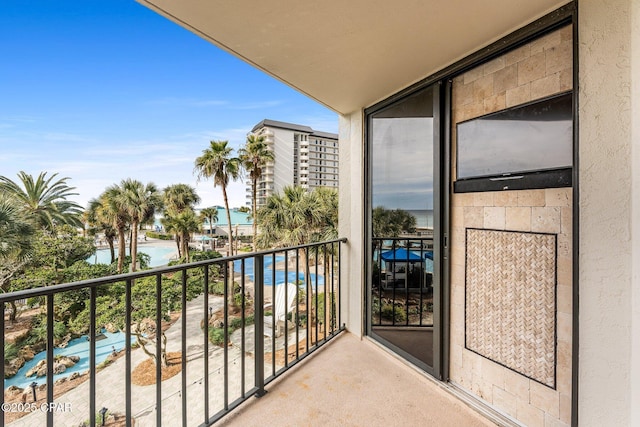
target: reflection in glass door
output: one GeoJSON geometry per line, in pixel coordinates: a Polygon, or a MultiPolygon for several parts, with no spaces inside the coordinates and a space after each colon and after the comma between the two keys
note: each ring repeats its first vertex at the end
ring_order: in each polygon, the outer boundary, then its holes
{"type": "Polygon", "coordinates": [[[431,85],[368,115],[370,196],[370,215],[369,219],[370,255],[368,293],[368,309],[369,335],[433,374],[440,325],[437,319],[440,310],[437,302],[440,296],[438,260],[440,256],[438,233],[438,180],[439,169],[437,160],[439,135],[438,128],[439,99],[437,91],[431,85]]]}

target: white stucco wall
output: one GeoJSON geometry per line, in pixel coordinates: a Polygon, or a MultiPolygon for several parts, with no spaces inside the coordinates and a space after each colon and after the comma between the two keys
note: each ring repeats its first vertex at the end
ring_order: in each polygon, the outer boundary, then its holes
{"type": "Polygon", "coordinates": [[[364,167],[363,156],[363,113],[359,111],[339,118],[339,179],[341,191],[339,193],[339,236],[348,238],[348,243],[343,247],[341,275],[343,295],[342,308],[342,320],[346,325],[350,332],[358,336],[362,336],[364,332],[363,312],[364,308],[363,271],[364,267],[363,232],[364,222],[363,196],[364,192],[362,171],[364,167]]]}
{"type": "Polygon", "coordinates": [[[640,402],[638,376],[640,326],[638,313],[639,293],[640,234],[638,213],[640,206],[640,160],[638,152],[638,88],[635,80],[632,93],[632,75],[637,80],[640,73],[638,37],[639,2],[635,0],[581,0],[579,4],[580,116],[580,228],[579,389],[579,422],[581,426],[621,426],[640,425],[637,412],[640,402]]]}

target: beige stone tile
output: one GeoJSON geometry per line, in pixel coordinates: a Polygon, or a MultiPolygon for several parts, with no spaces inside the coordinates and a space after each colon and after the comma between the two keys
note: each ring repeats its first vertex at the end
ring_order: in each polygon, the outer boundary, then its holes
{"type": "Polygon", "coordinates": [[[552,75],[566,70],[571,71],[572,69],[573,59],[572,55],[573,47],[571,41],[566,41],[545,51],[546,69],[546,75],[552,75]]]}
{"type": "Polygon", "coordinates": [[[545,198],[545,190],[527,190],[523,191],[518,191],[518,206],[522,206],[535,207],[545,206],[546,201],[545,198]]]}
{"type": "Polygon", "coordinates": [[[454,284],[460,287],[464,288],[465,282],[465,270],[464,259],[461,263],[457,264],[453,264],[451,267],[451,277],[452,285],[454,284]]]}
{"type": "Polygon", "coordinates": [[[557,391],[538,383],[534,381],[531,381],[530,388],[530,403],[534,406],[540,409],[556,418],[559,418],[559,394],[557,391]]]}
{"type": "Polygon", "coordinates": [[[451,210],[451,226],[454,227],[463,227],[464,225],[463,217],[463,213],[462,209],[461,209],[456,206],[454,206],[451,210]]]}
{"type": "Polygon", "coordinates": [[[494,192],[480,192],[478,193],[473,193],[473,205],[478,206],[485,207],[494,206],[494,192]]]}
{"type": "Polygon", "coordinates": [[[494,74],[494,94],[501,94],[506,93],[507,90],[517,87],[517,64],[513,64],[498,71],[494,74]]]}
{"type": "Polygon", "coordinates": [[[484,76],[492,74],[504,68],[505,66],[505,60],[504,56],[500,56],[500,57],[494,59],[488,62],[483,65],[483,72],[484,76]]]}
{"type": "Polygon", "coordinates": [[[530,88],[530,83],[525,84],[512,89],[507,90],[506,95],[506,108],[519,105],[531,101],[530,88]]]}
{"type": "Polygon", "coordinates": [[[451,376],[453,376],[453,372],[462,369],[462,347],[454,343],[453,336],[452,339],[452,344],[450,354],[450,368],[451,376]]]}
{"type": "Polygon", "coordinates": [[[520,421],[529,427],[544,427],[544,412],[538,408],[535,407],[526,402],[519,401],[518,399],[517,404],[516,419],[520,421]]]}
{"type": "Polygon", "coordinates": [[[573,260],[570,258],[562,257],[558,257],[557,262],[557,282],[559,286],[567,286],[571,287],[573,282],[572,274],[572,270],[573,260]]]}
{"type": "Polygon", "coordinates": [[[493,405],[497,408],[510,416],[515,417],[516,415],[516,405],[517,400],[515,396],[500,388],[494,385],[493,390],[493,405]]]}
{"type": "Polygon", "coordinates": [[[554,206],[567,207],[572,205],[572,192],[570,188],[550,188],[544,190],[545,194],[545,200],[546,206],[554,206]]]}
{"type": "Polygon", "coordinates": [[[558,313],[562,313],[570,315],[572,314],[572,296],[573,292],[570,286],[557,285],[557,307],[558,313]]]}
{"type": "Polygon", "coordinates": [[[557,246],[558,244],[557,252],[558,257],[572,258],[572,241],[571,237],[561,233],[557,237],[557,246]]]}
{"type": "Polygon", "coordinates": [[[493,385],[496,385],[504,390],[505,381],[504,380],[506,368],[486,358],[480,356],[481,362],[481,370],[483,379],[489,382],[493,385]]]}
{"type": "Polygon", "coordinates": [[[560,72],[560,90],[563,91],[567,91],[572,89],[573,87],[573,71],[571,70],[564,70],[560,72]]]}
{"type": "Polygon", "coordinates": [[[572,222],[573,215],[573,211],[572,207],[561,207],[561,233],[565,234],[569,238],[571,238],[573,234],[573,220],[572,222]]]}
{"type": "Polygon", "coordinates": [[[560,208],[556,207],[533,207],[532,210],[531,231],[545,233],[559,233],[561,224],[560,208]]]}
{"type": "Polygon", "coordinates": [[[561,341],[557,341],[557,363],[558,371],[561,367],[563,368],[570,369],[571,365],[571,342],[561,341]]]}
{"type": "Polygon", "coordinates": [[[452,205],[455,207],[472,205],[473,197],[473,193],[456,193],[452,195],[452,205]]]}
{"type": "Polygon", "coordinates": [[[518,63],[518,86],[520,86],[545,77],[546,70],[545,63],[545,56],[544,52],[540,52],[518,63]]]}
{"type": "Polygon", "coordinates": [[[557,367],[556,376],[556,388],[560,393],[569,394],[571,393],[571,369],[567,367],[557,367]]]}
{"type": "Polygon", "coordinates": [[[538,99],[550,96],[558,93],[561,91],[560,86],[560,72],[552,74],[537,80],[531,82],[531,86],[530,90],[532,99],[538,99]]]}
{"type": "Polygon", "coordinates": [[[477,79],[473,83],[473,97],[475,102],[483,103],[485,99],[493,95],[494,91],[493,87],[494,81],[493,75],[488,75],[477,79]]]}
{"type": "Polygon", "coordinates": [[[511,370],[506,370],[504,375],[505,383],[505,390],[514,395],[520,400],[527,402],[529,402],[529,386],[530,380],[527,378],[511,370]]]}
{"type": "Polygon", "coordinates": [[[568,424],[567,424],[547,413],[545,413],[545,417],[544,424],[545,427],[568,427],[568,424]]]}
{"type": "Polygon", "coordinates": [[[542,52],[560,44],[562,41],[562,33],[559,31],[555,31],[545,35],[535,40],[530,43],[531,49],[531,55],[534,55],[540,52],[542,52]]]}
{"type": "Polygon", "coordinates": [[[567,424],[571,424],[571,398],[569,394],[561,393],[560,396],[560,417],[559,417],[561,421],[567,424]]]}
{"type": "Polygon", "coordinates": [[[506,207],[506,229],[516,231],[531,231],[531,207],[506,207]]]}
{"type": "Polygon", "coordinates": [[[571,41],[573,38],[573,29],[572,25],[568,25],[557,30],[560,33],[561,37],[561,41],[571,41]]]}
{"type": "Polygon", "coordinates": [[[482,66],[479,66],[467,72],[463,75],[463,81],[465,85],[473,82],[479,78],[483,76],[483,70],[482,66]]]}
{"type": "Polygon", "coordinates": [[[517,206],[517,192],[513,191],[503,191],[494,193],[494,206],[502,206],[506,207],[513,206],[517,206]]]}
{"type": "Polygon", "coordinates": [[[463,352],[463,368],[470,372],[474,375],[481,376],[481,361],[482,357],[476,354],[465,349],[463,352]]]}
{"type": "Polygon", "coordinates": [[[571,344],[572,328],[572,315],[567,313],[559,312],[557,314],[557,337],[558,341],[563,341],[571,344]]]}
{"type": "Polygon", "coordinates": [[[515,64],[530,57],[530,53],[531,49],[529,44],[523,46],[513,50],[509,52],[504,55],[505,61],[505,67],[510,65],[515,64]]]}
{"type": "Polygon", "coordinates": [[[468,84],[463,84],[456,87],[454,92],[455,96],[453,100],[454,105],[459,106],[466,105],[474,102],[473,93],[473,82],[468,84]]]}
{"type": "Polygon", "coordinates": [[[484,114],[484,105],[482,101],[481,101],[470,104],[463,106],[463,120],[467,120],[475,118],[480,116],[484,114]]]}
{"type": "Polygon", "coordinates": [[[460,265],[464,266],[465,262],[465,247],[463,246],[457,245],[459,246],[452,247],[450,248],[451,264],[456,265],[460,265]]]}
{"type": "Polygon", "coordinates": [[[484,207],[484,228],[501,230],[505,229],[505,207],[484,207]]]}
{"type": "Polygon", "coordinates": [[[494,95],[484,100],[484,113],[487,114],[502,110],[506,108],[506,93],[499,93],[501,94],[494,95]]]}

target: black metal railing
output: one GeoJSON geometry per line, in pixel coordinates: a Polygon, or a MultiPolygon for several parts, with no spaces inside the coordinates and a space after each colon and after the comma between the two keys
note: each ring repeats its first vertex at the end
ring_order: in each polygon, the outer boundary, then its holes
{"type": "Polygon", "coordinates": [[[372,238],[373,247],[371,299],[371,316],[372,326],[427,327],[433,326],[433,271],[432,267],[433,255],[433,237],[424,238],[420,237],[400,238],[372,238]]]}
{"type": "MultiPolygon", "coordinates": [[[[0,328],[6,332],[5,306],[17,300],[37,301],[46,325],[46,385],[34,386],[33,396],[11,406],[3,394],[0,426],[9,424],[5,408],[34,412],[25,416],[29,417],[25,425],[64,425],[100,425],[106,412],[125,418],[128,427],[137,419],[144,424],[169,425],[211,425],[252,396],[263,396],[266,385],[344,330],[340,314],[341,292],[340,270],[341,246],[347,239],[336,240],[202,261],[0,295],[0,328]],[[83,401],[68,402],[70,394],[56,395],[54,372],[55,327],[65,315],[55,305],[56,298],[71,292],[88,312],[88,372],[88,394],[83,401]],[[106,299],[110,309],[121,308],[122,319],[124,338],[123,349],[118,353],[115,349],[108,373],[101,374],[97,361],[98,336],[105,325],[104,314],[96,311],[106,299]],[[133,384],[134,365],[155,355],[154,386],[133,384]],[[179,367],[179,378],[162,378],[165,373],[160,362],[165,357],[179,367]],[[284,302],[294,301],[282,314],[282,306],[265,310],[266,301],[277,307],[278,290],[284,291],[284,302]],[[155,308],[143,307],[137,295],[142,292],[155,296],[155,308]],[[178,307],[180,321],[171,322],[171,307],[178,307]],[[265,319],[272,325],[271,337],[265,338],[265,319]],[[141,351],[139,339],[153,349],[146,354],[141,351]],[[142,333],[140,328],[143,321],[153,326],[142,333]],[[43,394],[36,403],[36,392],[43,394]],[[173,345],[177,357],[169,351],[173,345]],[[142,320],[143,313],[152,313],[142,320]]],[[[0,376],[5,391],[5,352],[0,357],[0,376]]],[[[4,332],[0,344],[5,345],[4,332]]]]}

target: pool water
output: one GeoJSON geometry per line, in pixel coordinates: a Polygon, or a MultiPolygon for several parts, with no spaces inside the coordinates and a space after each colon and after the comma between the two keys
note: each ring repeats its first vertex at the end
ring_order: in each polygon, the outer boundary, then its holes
{"type": "MultiPolygon", "coordinates": [[[[69,368],[63,373],[54,375],[54,381],[63,378],[67,377],[76,372],[81,374],[89,369],[89,341],[86,335],[70,341],[66,348],[54,348],[54,355],[79,356],[80,360],[73,366],[69,368]]],[[[96,340],[96,365],[102,363],[112,352],[114,348],[118,351],[122,350],[125,346],[125,342],[126,336],[123,332],[111,333],[103,331],[104,339],[96,340]]],[[[35,355],[34,359],[27,361],[14,377],[5,380],[5,388],[14,385],[21,388],[26,388],[34,381],[39,385],[46,382],[46,376],[42,377],[26,377],[25,374],[40,361],[46,359],[46,350],[35,355]]],[[[133,343],[136,338],[132,338],[133,343]]]]}
{"type": "MultiPolygon", "coordinates": [[[[305,275],[303,266],[301,265],[297,278],[295,269],[287,271],[286,277],[284,269],[275,269],[275,285],[286,283],[295,283],[298,281],[305,281],[305,275]]],[[[272,256],[264,256],[264,284],[271,287],[274,283],[274,274],[273,263],[274,261],[272,256]]],[[[247,258],[244,262],[244,273],[252,281],[254,281],[254,258],[247,258]]],[[[237,273],[242,273],[241,260],[234,261],[234,271],[237,273]]],[[[317,284],[320,286],[324,285],[324,275],[317,275],[317,284]]],[[[316,283],[316,276],[313,272],[310,276],[311,284],[314,287],[316,283]]],[[[275,259],[276,264],[282,262],[284,262],[285,258],[284,256],[276,256],[275,259]]],[[[315,267],[311,267],[311,271],[315,271],[315,267]]]]}
{"type": "MultiPolygon", "coordinates": [[[[177,248],[170,246],[150,246],[138,245],[138,253],[144,253],[150,256],[149,267],[157,267],[167,265],[175,257],[177,257],[177,248]]],[[[89,257],[86,261],[92,264],[111,264],[110,252],[109,249],[98,249],[95,255],[89,257]]],[[[117,246],[115,250],[117,255],[117,246]]],[[[129,252],[127,249],[127,255],[129,252]]]]}

